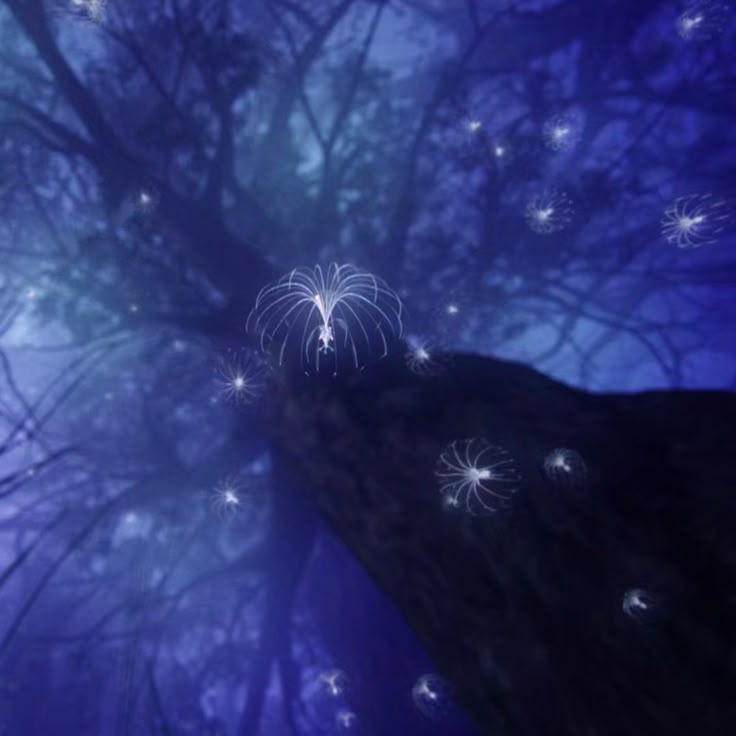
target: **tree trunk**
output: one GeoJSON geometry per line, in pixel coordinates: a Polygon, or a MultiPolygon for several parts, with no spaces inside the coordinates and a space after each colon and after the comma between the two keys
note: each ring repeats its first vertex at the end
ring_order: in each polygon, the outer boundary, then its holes
{"type": "Polygon", "coordinates": [[[717,392],[653,392],[635,395],[594,395],[569,388],[522,366],[470,356],[457,356],[438,379],[411,375],[399,357],[384,360],[353,378],[290,377],[276,409],[274,442],[281,459],[299,476],[330,523],[404,615],[454,690],[456,699],[488,734],[723,734],[736,722],[736,708],[728,684],[736,673],[736,538],[736,396],[717,392]],[[434,473],[438,457],[449,442],[477,437],[509,450],[523,476],[509,506],[490,516],[472,516],[459,509],[445,510],[434,473]],[[588,467],[571,481],[545,473],[544,460],[554,448],[574,448],[588,467]],[[623,606],[626,592],[635,588],[646,591],[645,606],[623,606]]]}

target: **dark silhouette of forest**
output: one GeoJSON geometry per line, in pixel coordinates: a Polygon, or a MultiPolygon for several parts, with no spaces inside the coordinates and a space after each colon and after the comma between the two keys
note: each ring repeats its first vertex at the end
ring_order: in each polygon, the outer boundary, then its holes
{"type": "Polygon", "coordinates": [[[0,734],[250,735],[309,734],[724,734],[736,719],[728,685],[734,678],[734,434],[736,244],[732,222],[701,247],[678,247],[661,232],[666,210],[683,197],[711,195],[728,212],[736,185],[736,10],[726,2],[700,2],[708,27],[685,33],[678,2],[551,0],[4,0],[0,5],[0,591],[0,734]],[[348,262],[385,280],[404,302],[406,343],[392,345],[388,357],[336,378],[253,360],[259,341],[245,323],[260,290],[294,268],[348,262]],[[477,436],[501,443],[518,458],[524,479],[511,505],[490,519],[445,512],[436,488],[435,459],[449,441],[477,436]],[[556,488],[542,467],[548,452],[569,446],[586,462],[585,483],[556,488]],[[429,713],[411,699],[417,677],[436,672],[447,681],[442,706],[429,713]],[[258,373],[257,401],[227,401],[233,373],[243,366],[258,373]],[[418,338],[440,355],[437,372],[408,371],[405,358],[418,338]],[[565,217],[547,227],[531,210],[551,197],[565,217]],[[636,588],[651,597],[632,615],[625,596],[636,588]],[[332,694],[323,674],[343,672],[345,687],[332,694]]]}

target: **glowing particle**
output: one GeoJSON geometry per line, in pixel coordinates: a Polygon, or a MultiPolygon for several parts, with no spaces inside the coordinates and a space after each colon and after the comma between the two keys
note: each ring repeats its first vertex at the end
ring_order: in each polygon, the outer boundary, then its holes
{"type": "Polygon", "coordinates": [[[579,490],[586,485],[588,471],[585,462],[580,454],[573,450],[564,448],[558,448],[547,454],[543,465],[545,474],[552,484],[558,487],[571,490],[579,490]]]}
{"type": "Polygon", "coordinates": [[[128,305],[128,311],[132,314],[137,314],[139,311],[139,305],[136,303],[132,303],[128,305]]]}
{"type": "Polygon", "coordinates": [[[552,150],[560,152],[572,150],[581,140],[583,127],[581,119],[577,115],[569,114],[552,117],[544,123],[543,130],[543,138],[546,146],[552,150]]]}
{"type": "Polygon", "coordinates": [[[251,404],[259,398],[265,389],[265,366],[258,358],[247,352],[235,352],[219,359],[217,365],[219,394],[226,400],[238,405],[244,405],[251,404]]]}
{"type": "Polygon", "coordinates": [[[388,287],[384,281],[351,265],[339,265],[332,263],[325,272],[319,265],[314,268],[297,268],[260,292],[248,319],[248,328],[257,334],[263,351],[275,350],[279,365],[283,365],[290,353],[298,357],[306,373],[329,369],[336,375],[338,367],[349,366],[361,369],[369,359],[386,356],[392,342],[400,338],[403,330],[401,302],[397,294],[388,287]]]}
{"type": "Polygon", "coordinates": [[[335,723],[338,731],[343,732],[351,731],[355,730],[358,721],[357,716],[354,712],[347,709],[341,709],[337,711],[335,718],[335,723]]]}
{"type": "Polygon", "coordinates": [[[112,535],[113,544],[117,545],[124,542],[135,539],[147,538],[153,527],[153,519],[148,513],[133,510],[129,510],[121,514],[112,535]]]}
{"type": "Polygon", "coordinates": [[[404,354],[407,367],[413,374],[423,377],[435,377],[444,374],[446,360],[444,356],[434,350],[430,343],[415,336],[410,336],[407,340],[408,351],[404,354]]]}
{"type": "Polygon", "coordinates": [[[441,339],[443,346],[448,345],[448,342],[458,337],[463,327],[472,315],[472,304],[465,289],[456,287],[443,287],[439,294],[439,298],[435,299],[431,307],[432,322],[432,333],[441,339]]]}
{"type": "Polygon", "coordinates": [[[506,506],[518,488],[521,477],[513,459],[505,449],[490,444],[484,439],[455,440],[443,450],[438,460],[435,474],[439,481],[444,507],[450,509],[463,507],[467,512],[474,515],[482,515],[491,514],[506,506]]]}
{"type": "Polygon", "coordinates": [[[553,189],[549,189],[531,199],[527,205],[525,212],[525,218],[528,225],[534,232],[541,234],[550,234],[564,229],[571,223],[574,211],[572,202],[566,193],[553,189]]]}
{"type": "Polygon", "coordinates": [[[241,493],[243,488],[234,478],[228,477],[218,482],[213,491],[212,498],[212,505],[214,510],[220,515],[224,517],[232,517],[241,509],[242,503],[241,493]]]}
{"type": "Polygon", "coordinates": [[[442,678],[435,674],[425,674],[419,677],[412,689],[412,699],[418,709],[425,717],[433,719],[441,715],[447,708],[449,697],[449,688],[446,682],[442,678]]]}
{"type": "Polygon", "coordinates": [[[715,198],[710,194],[704,195],[691,195],[677,199],[665,212],[661,223],[663,235],[667,241],[682,249],[692,249],[715,243],[733,217],[733,212],[726,202],[715,198]]]}
{"type": "Polygon", "coordinates": [[[646,620],[652,617],[656,612],[658,604],[657,597],[650,592],[643,589],[631,589],[626,592],[623,598],[622,604],[622,608],[625,614],[633,619],[642,620],[646,620]]]}
{"type": "Polygon", "coordinates": [[[155,190],[151,188],[143,188],[138,191],[136,198],[136,206],[143,214],[148,214],[154,211],[158,205],[159,197],[155,190]]]}
{"type": "Polygon", "coordinates": [[[319,674],[318,678],[318,682],[324,693],[330,697],[335,698],[339,697],[346,691],[348,684],[348,679],[345,673],[339,669],[330,669],[319,674]]]}
{"type": "Polygon", "coordinates": [[[472,134],[476,134],[481,130],[482,126],[482,122],[478,119],[472,116],[465,119],[463,123],[465,129],[468,133],[472,134]]]}
{"type": "Polygon", "coordinates": [[[727,20],[729,9],[724,3],[717,0],[700,0],[689,5],[678,17],[676,23],[676,28],[679,35],[684,41],[702,41],[711,39],[722,31],[727,20]]]}

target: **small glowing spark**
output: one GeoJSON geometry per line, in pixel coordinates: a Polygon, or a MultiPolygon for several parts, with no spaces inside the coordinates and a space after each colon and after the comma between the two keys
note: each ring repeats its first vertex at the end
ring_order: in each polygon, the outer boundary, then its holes
{"type": "Polygon", "coordinates": [[[128,307],[128,311],[132,314],[135,314],[139,312],[139,305],[135,303],[131,303],[128,307]]]}
{"type": "Polygon", "coordinates": [[[576,115],[569,114],[553,117],[544,123],[542,134],[545,144],[548,148],[558,152],[571,150],[578,144],[581,138],[583,125],[581,119],[576,115]]]}
{"type": "Polygon", "coordinates": [[[587,486],[588,470],[585,462],[580,454],[574,450],[563,448],[557,448],[548,454],[545,458],[543,466],[545,474],[552,484],[560,488],[572,490],[579,490],[587,486]]]}
{"type": "Polygon", "coordinates": [[[139,194],[138,201],[138,205],[143,212],[148,213],[155,209],[157,202],[157,198],[153,193],[143,189],[139,194]]]}
{"type": "Polygon", "coordinates": [[[336,713],[335,720],[337,728],[342,731],[351,730],[357,723],[357,715],[353,712],[345,709],[341,709],[336,713]]]}
{"type": "Polygon", "coordinates": [[[242,502],[240,495],[241,491],[241,487],[234,478],[229,477],[220,481],[215,487],[213,493],[213,507],[221,516],[233,516],[240,509],[242,502]]]}
{"type": "Polygon", "coordinates": [[[648,591],[641,589],[631,589],[626,592],[623,598],[622,604],[622,608],[625,614],[633,619],[645,620],[653,613],[657,603],[656,597],[648,591]]]}
{"type": "Polygon", "coordinates": [[[227,400],[237,405],[243,405],[252,403],[260,397],[265,388],[265,369],[261,361],[247,353],[237,353],[220,360],[218,364],[218,382],[221,395],[227,400]]]}
{"type": "Polygon", "coordinates": [[[445,705],[445,701],[448,696],[448,687],[444,681],[439,676],[432,674],[426,674],[419,677],[412,689],[412,698],[416,706],[424,716],[431,718],[438,716],[442,711],[445,705]]]}
{"type": "Polygon", "coordinates": [[[481,129],[482,125],[481,121],[475,118],[471,118],[466,121],[466,126],[467,130],[471,133],[477,133],[481,129]]]}
{"type": "Polygon", "coordinates": [[[416,337],[410,337],[407,341],[409,350],[405,353],[405,358],[406,364],[409,370],[416,375],[425,377],[441,375],[444,372],[442,362],[428,342],[416,337]]]}
{"type": "Polygon", "coordinates": [[[347,677],[343,671],[338,669],[334,669],[319,673],[318,682],[323,686],[327,694],[333,697],[338,697],[344,692],[347,686],[347,677]]]}

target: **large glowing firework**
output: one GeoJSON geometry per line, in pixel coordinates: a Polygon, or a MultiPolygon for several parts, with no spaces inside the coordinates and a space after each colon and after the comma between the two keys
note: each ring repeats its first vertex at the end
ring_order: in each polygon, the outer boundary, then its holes
{"type": "Polygon", "coordinates": [[[319,265],[314,268],[297,268],[260,292],[248,320],[248,328],[257,334],[262,350],[274,352],[280,366],[292,355],[297,354],[306,373],[330,370],[335,374],[339,367],[350,366],[361,369],[370,359],[386,356],[391,344],[402,335],[402,302],[384,281],[351,265],[339,265],[332,263],[325,272],[319,265]]]}
{"type": "Polygon", "coordinates": [[[682,249],[692,249],[715,243],[726,226],[732,219],[732,210],[725,201],[714,198],[711,194],[686,196],[678,199],[666,210],[662,219],[662,233],[666,240],[682,249]]]}
{"type": "Polygon", "coordinates": [[[506,506],[517,489],[521,478],[513,459],[505,449],[489,444],[484,439],[455,440],[444,449],[439,458],[435,474],[439,481],[445,507],[449,509],[464,507],[467,512],[476,515],[491,514],[506,506]]]}

